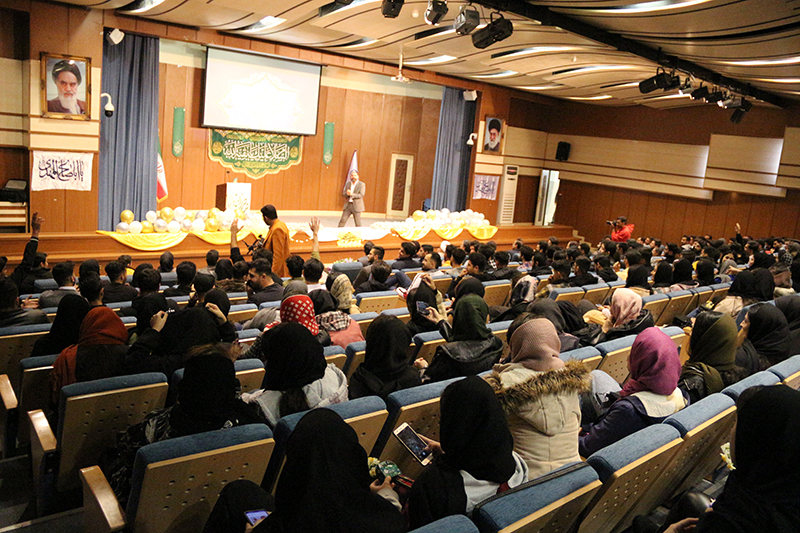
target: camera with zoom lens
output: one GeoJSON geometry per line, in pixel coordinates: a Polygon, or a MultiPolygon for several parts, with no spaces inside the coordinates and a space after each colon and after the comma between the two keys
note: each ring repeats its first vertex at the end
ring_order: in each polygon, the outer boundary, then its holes
{"type": "Polygon", "coordinates": [[[615,226],[616,225],[614,221],[612,221],[608,220],[607,222],[606,220],[606,224],[611,226],[615,226]]]}

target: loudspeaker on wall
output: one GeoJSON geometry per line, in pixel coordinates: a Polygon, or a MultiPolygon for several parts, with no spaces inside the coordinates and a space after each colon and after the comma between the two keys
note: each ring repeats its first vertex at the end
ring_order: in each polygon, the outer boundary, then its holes
{"type": "Polygon", "coordinates": [[[567,161],[569,157],[571,147],[570,143],[564,142],[563,141],[558,143],[557,148],[555,159],[559,161],[567,161]]]}

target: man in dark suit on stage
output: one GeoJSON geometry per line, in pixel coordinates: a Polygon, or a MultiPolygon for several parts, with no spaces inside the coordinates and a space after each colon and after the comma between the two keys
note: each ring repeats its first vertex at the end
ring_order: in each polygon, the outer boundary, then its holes
{"type": "Polygon", "coordinates": [[[363,198],[365,193],[365,184],[359,180],[359,173],[354,169],[350,174],[350,180],[342,194],[347,198],[343,210],[338,226],[344,227],[351,214],[354,218],[354,222],[357,227],[361,226],[361,214],[365,209],[363,198]]]}

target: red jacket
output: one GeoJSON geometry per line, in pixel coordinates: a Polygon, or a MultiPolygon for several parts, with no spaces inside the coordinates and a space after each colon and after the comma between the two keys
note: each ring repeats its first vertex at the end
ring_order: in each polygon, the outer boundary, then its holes
{"type": "Polygon", "coordinates": [[[617,231],[612,232],[611,239],[616,242],[625,242],[631,238],[632,233],[634,229],[634,224],[627,224],[617,231]]]}

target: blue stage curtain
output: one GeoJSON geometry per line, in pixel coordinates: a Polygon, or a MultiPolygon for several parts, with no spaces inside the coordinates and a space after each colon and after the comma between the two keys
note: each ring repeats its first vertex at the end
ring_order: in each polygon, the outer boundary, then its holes
{"type": "Polygon", "coordinates": [[[133,211],[136,220],[144,220],[145,213],[156,208],[158,132],[159,64],[159,39],[128,33],[120,44],[114,45],[105,40],[103,54],[102,91],[110,94],[116,109],[112,117],[106,117],[103,111],[105,100],[101,104],[101,127],[100,136],[98,230],[112,230],[119,221],[119,213],[127,208],[133,211]]]}
{"type": "Polygon", "coordinates": [[[447,208],[453,211],[464,210],[466,206],[469,178],[469,168],[473,146],[466,145],[466,141],[473,132],[476,108],[476,102],[465,101],[462,96],[463,89],[444,87],[438,131],[438,138],[432,185],[432,208],[437,209],[447,208]]]}

